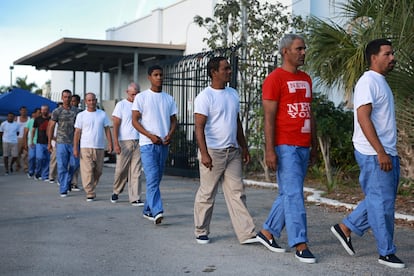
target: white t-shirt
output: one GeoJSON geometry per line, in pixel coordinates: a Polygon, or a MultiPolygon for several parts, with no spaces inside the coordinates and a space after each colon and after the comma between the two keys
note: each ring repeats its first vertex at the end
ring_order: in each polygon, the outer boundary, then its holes
{"type": "Polygon", "coordinates": [[[16,120],[16,121],[19,125],[20,126],[18,138],[23,138],[24,134],[24,128],[25,128],[27,123],[30,118],[29,116],[25,122],[21,122],[21,118],[19,115],[16,120]]]}
{"type": "Polygon", "coordinates": [[[133,127],[132,122],[132,102],[128,101],[127,99],[123,99],[123,100],[117,103],[112,114],[112,116],[114,116],[120,119],[121,123],[119,127],[118,138],[119,141],[128,140],[135,140],[139,139],[139,134],[137,130],[133,127]]]}
{"type": "Polygon", "coordinates": [[[2,122],[0,126],[0,132],[2,132],[2,141],[6,143],[11,143],[16,144],[18,141],[17,137],[17,132],[19,132],[19,128],[20,128],[19,124],[13,121],[12,123],[11,123],[6,120],[7,121],[2,122]]]}
{"type": "Polygon", "coordinates": [[[397,133],[393,94],[384,76],[374,71],[371,70],[364,73],[362,77],[358,81],[355,88],[354,99],[354,128],[353,141],[355,149],[361,153],[367,155],[377,155],[377,153],[368,141],[362,131],[357,119],[357,111],[358,107],[368,104],[372,104],[372,109],[371,118],[379,139],[387,154],[394,156],[398,155],[396,146],[397,140],[397,133]]]}
{"type": "MultiPolygon", "coordinates": [[[[164,92],[154,92],[149,89],[136,95],[136,96],[132,105],[132,110],[140,111],[141,115],[141,123],[144,128],[149,132],[160,137],[162,139],[167,135],[170,129],[171,122],[169,118],[177,113],[177,107],[174,98],[170,95],[164,92]]],[[[151,140],[147,136],[140,134],[140,146],[152,144],[151,140]]]]}
{"type": "Polygon", "coordinates": [[[208,86],[195,98],[194,107],[194,113],[202,114],[207,117],[205,128],[205,136],[207,148],[216,149],[221,149],[231,147],[239,147],[237,140],[237,120],[240,108],[239,96],[236,90],[230,87],[218,90],[208,86]]]}
{"type": "Polygon", "coordinates": [[[94,112],[90,112],[86,110],[79,113],[76,118],[74,127],[82,130],[80,142],[80,148],[88,148],[105,149],[105,133],[104,128],[109,126],[110,122],[105,112],[99,109],[94,112]]]}

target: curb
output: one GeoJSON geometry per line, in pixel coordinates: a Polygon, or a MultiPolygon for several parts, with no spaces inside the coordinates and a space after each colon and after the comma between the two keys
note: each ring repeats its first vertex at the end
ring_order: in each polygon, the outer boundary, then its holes
{"type": "MultiPolygon", "coordinates": [[[[304,187],[304,191],[312,193],[312,195],[307,196],[306,200],[309,202],[322,203],[330,206],[339,207],[345,207],[346,209],[353,210],[358,206],[354,204],[344,203],[339,201],[325,198],[320,195],[324,192],[320,191],[313,188],[304,187]]],[[[278,185],[275,183],[264,182],[244,179],[244,184],[248,186],[256,186],[264,188],[278,188],[278,185]]],[[[414,221],[414,216],[410,215],[407,215],[399,213],[395,213],[395,219],[400,219],[408,221],[414,221]]]]}

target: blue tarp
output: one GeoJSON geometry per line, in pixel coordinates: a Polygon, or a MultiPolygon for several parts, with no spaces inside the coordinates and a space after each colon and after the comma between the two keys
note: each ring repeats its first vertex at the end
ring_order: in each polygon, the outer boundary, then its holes
{"type": "Polygon", "coordinates": [[[48,105],[50,112],[57,107],[57,103],[46,98],[30,92],[26,90],[18,88],[15,88],[8,92],[0,95],[0,115],[6,115],[10,112],[14,113],[15,115],[19,115],[19,110],[23,105],[27,107],[29,117],[35,108],[39,108],[43,105],[48,105]]]}

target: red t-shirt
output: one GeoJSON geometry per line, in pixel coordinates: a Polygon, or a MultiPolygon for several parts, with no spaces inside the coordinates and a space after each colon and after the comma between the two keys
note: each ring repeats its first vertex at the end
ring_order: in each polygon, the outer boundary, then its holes
{"type": "Polygon", "coordinates": [[[311,121],[312,81],[308,74],[302,71],[298,70],[296,74],[286,71],[281,68],[278,68],[271,72],[264,81],[262,88],[262,100],[270,100],[279,102],[275,120],[275,145],[291,145],[309,147],[311,144],[311,121]]]}

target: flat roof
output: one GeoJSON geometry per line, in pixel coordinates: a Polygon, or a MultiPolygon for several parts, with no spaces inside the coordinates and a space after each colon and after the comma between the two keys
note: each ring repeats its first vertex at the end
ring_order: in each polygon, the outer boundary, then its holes
{"type": "Polygon", "coordinates": [[[183,56],[185,49],[185,45],[132,42],[126,41],[104,40],[85,39],[75,38],[62,38],[34,52],[14,61],[14,65],[29,65],[34,66],[39,70],[61,70],[72,71],[107,72],[117,69],[120,58],[124,66],[132,65],[134,61],[134,54],[138,53],[138,64],[142,64],[147,61],[152,60],[161,60],[173,56],[183,56]]]}

